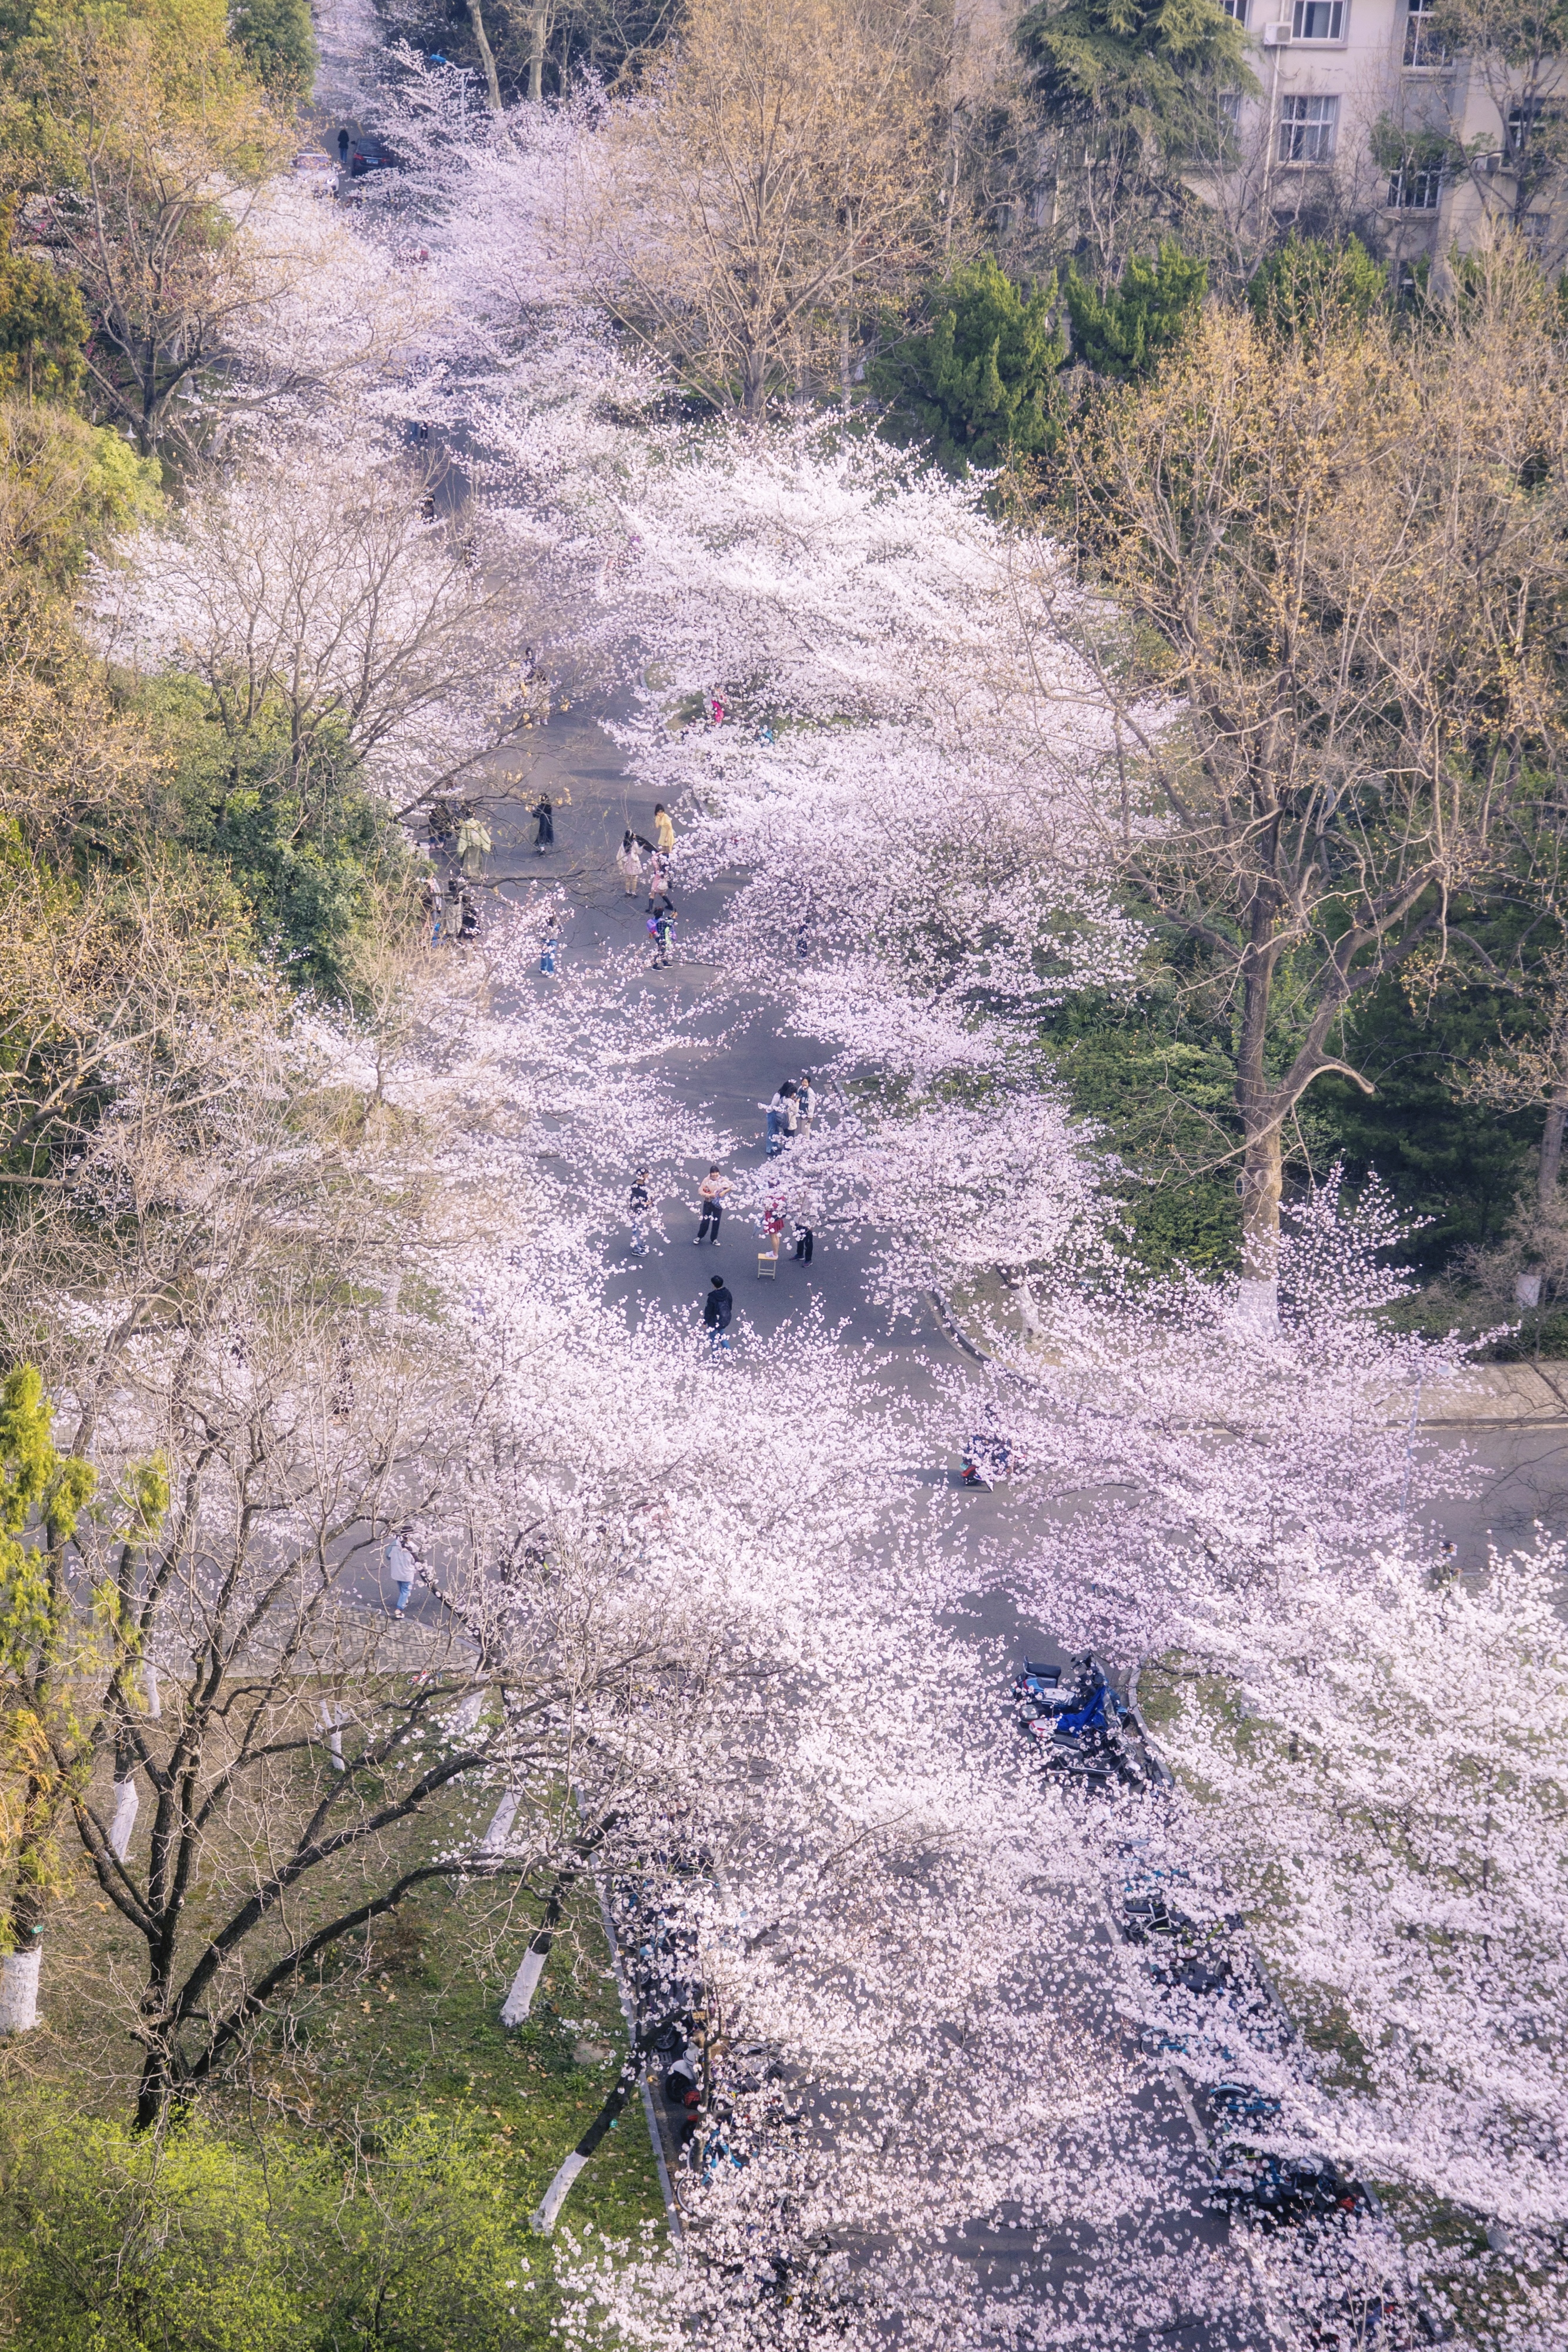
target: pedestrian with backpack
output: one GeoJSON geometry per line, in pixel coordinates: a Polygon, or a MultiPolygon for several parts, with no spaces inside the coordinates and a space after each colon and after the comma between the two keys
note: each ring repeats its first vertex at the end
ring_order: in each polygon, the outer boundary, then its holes
{"type": "Polygon", "coordinates": [[[676,908],[666,902],[649,921],[656,943],[655,952],[649,968],[667,968],[673,962],[674,927],[678,919],[676,908]]]}

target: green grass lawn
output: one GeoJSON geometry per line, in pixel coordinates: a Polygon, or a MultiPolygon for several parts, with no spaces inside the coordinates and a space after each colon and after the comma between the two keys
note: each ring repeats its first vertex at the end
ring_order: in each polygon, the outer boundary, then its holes
{"type": "MultiPolygon", "coordinates": [[[[497,2013],[534,1927],[532,1904],[498,1915],[493,1890],[438,1888],[379,1926],[379,1935],[347,1940],[283,2012],[266,2025],[231,2080],[204,2095],[203,2109],[224,2132],[246,2137],[258,2123],[290,2135],[321,2135],[375,2152],[378,2138],[416,2109],[479,2132],[490,2144],[516,2200],[508,2217],[519,2257],[518,2317],[527,2344],[547,2345],[558,2309],[554,2242],[533,2235],[530,2221],[555,2169],[596,2113],[620,2066],[627,2033],[595,1894],[579,1888],[523,2028],[503,2030],[497,2013]]],[[[132,2109],[137,2053],[125,2030],[126,2001],[108,1997],[104,1961],[123,1971],[126,1993],[138,1982],[139,1945],[87,1892],[54,1915],[42,2030],[3,2060],[82,2110],[126,2118],[132,2109]]],[[[664,2243],[668,2226],[642,2101],[633,2100],[573,2188],[557,2228],[581,2243],[664,2243]]]]}

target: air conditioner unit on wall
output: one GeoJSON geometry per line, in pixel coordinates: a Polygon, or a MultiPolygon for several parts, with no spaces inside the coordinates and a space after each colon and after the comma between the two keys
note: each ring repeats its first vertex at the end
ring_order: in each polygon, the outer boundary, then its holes
{"type": "Polygon", "coordinates": [[[1266,47],[1282,47],[1289,46],[1291,41],[1291,26],[1287,20],[1265,25],[1261,29],[1262,45],[1266,47]]]}

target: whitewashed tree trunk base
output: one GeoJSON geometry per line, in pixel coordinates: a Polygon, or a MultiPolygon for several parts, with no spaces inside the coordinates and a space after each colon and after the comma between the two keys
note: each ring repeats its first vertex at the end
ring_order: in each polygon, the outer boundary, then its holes
{"type": "Polygon", "coordinates": [[[537,1950],[531,1945],[518,1969],[500,2014],[500,2021],[504,2026],[514,2027],[525,2021],[530,2014],[532,1999],[542,1976],[549,1956],[548,1948],[537,1950]]]}
{"type": "Polygon", "coordinates": [[[487,1696],[487,1690],[481,1686],[467,1696],[445,1720],[448,1735],[454,1738],[465,1736],[474,1728],[478,1722],[487,1696]]]}
{"type": "Polygon", "coordinates": [[[330,1706],[323,1701],[320,1707],[320,1717],[323,1727],[326,1731],[329,1759],[335,1772],[343,1772],[346,1769],[342,1752],[342,1732],[341,1726],[347,1718],[343,1709],[330,1706]]]}
{"type": "Polygon", "coordinates": [[[125,1861],[139,1807],[139,1794],[133,1779],[114,1782],[115,1810],[108,1842],[111,1852],[121,1863],[125,1861]]]}
{"type": "Polygon", "coordinates": [[[36,1941],[29,1949],[6,1955],[0,1961],[0,2035],[31,2031],[37,2025],[37,1999],[42,1954],[41,1944],[36,1941]]]}
{"type": "Polygon", "coordinates": [[[503,1845],[510,1833],[521,1800],[521,1790],[508,1790],[497,1808],[480,1843],[481,1852],[492,1852],[503,1845]]]}
{"type": "Polygon", "coordinates": [[[550,2234],[571,2187],[590,2159],[574,2149],[563,2161],[551,2183],[541,2206],[532,2218],[532,2226],[537,2233],[550,2234]]]}

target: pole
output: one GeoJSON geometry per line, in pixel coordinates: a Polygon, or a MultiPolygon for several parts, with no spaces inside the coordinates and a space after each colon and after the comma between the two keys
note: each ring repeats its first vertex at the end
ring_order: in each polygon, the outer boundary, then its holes
{"type": "Polygon", "coordinates": [[[1423,1381],[1418,1376],[1407,1433],[1401,1507],[1401,1524],[1402,1533],[1407,1529],[1413,1467],[1414,1444],[1418,1423],[1423,1381]]]}

